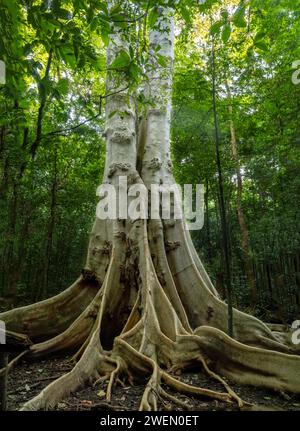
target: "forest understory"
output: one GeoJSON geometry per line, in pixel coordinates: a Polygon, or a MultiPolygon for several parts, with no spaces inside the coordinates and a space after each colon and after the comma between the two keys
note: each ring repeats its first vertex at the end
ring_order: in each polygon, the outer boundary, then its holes
{"type": "MultiPolygon", "coordinates": [[[[19,366],[11,371],[8,381],[8,410],[19,410],[25,402],[36,395],[50,382],[71,369],[69,358],[58,357],[46,360],[29,362],[22,361],[19,366]]],[[[116,386],[113,392],[111,402],[107,403],[105,396],[106,386],[103,382],[95,386],[91,385],[72,394],[58,405],[54,410],[69,411],[117,411],[138,410],[144,387],[143,383],[137,384],[133,386],[121,385],[116,386]]],[[[300,411],[300,396],[280,393],[259,388],[232,383],[232,387],[239,396],[251,405],[243,408],[246,411],[300,411]]],[[[170,392],[186,404],[186,409],[168,401],[161,400],[158,409],[168,411],[185,411],[189,409],[193,411],[240,411],[235,402],[230,405],[221,401],[203,398],[187,397],[179,393],[170,392]]],[[[222,389],[218,383],[211,380],[200,369],[187,371],[181,375],[175,376],[184,382],[217,391],[222,389]]]]}

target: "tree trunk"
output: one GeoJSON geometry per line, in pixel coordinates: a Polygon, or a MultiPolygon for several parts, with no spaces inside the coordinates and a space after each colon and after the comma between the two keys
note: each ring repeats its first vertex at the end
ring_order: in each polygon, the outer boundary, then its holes
{"type": "MultiPolygon", "coordinates": [[[[16,259],[16,246],[15,242],[18,217],[19,201],[19,189],[23,175],[24,171],[24,163],[20,163],[19,170],[13,182],[13,187],[12,200],[10,206],[10,221],[8,241],[6,246],[7,254],[6,270],[8,290],[7,295],[11,306],[15,304],[17,293],[17,287],[21,274],[21,267],[18,263],[18,259],[16,259]]],[[[25,149],[28,143],[28,128],[25,128],[23,132],[23,137],[22,150],[25,149]]]]}
{"type": "Polygon", "coordinates": [[[244,212],[242,203],[243,187],[243,183],[238,152],[235,126],[233,116],[233,109],[231,93],[227,80],[226,82],[227,97],[229,102],[228,106],[230,121],[231,145],[232,154],[236,169],[237,183],[237,212],[241,235],[241,244],[246,275],[251,294],[251,308],[254,310],[257,304],[257,290],[251,255],[249,240],[249,236],[246,219],[244,212]]]}
{"type": "Polygon", "coordinates": [[[212,248],[211,241],[210,224],[210,220],[209,201],[209,182],[207,177],[206,180],[206,185],[205,200],[205,204],[206,224],[207,244],[208,249],[207,251],[207,255],[210,262],[212,258],[212,248]]]}
{"type": "Polygon", "coordinates": [[[42,287],[39,292],[36,299],[42,299],[46,297],[48,289],[49,270],[51,262],[52,248],[53,238],[55,223],[55,216],[57,196],[58,177],[57,158],[57,150],[55,147],[54,151],[53,176],[51,188],[50,214],[48,223],[46,241],[45,261],[44,268],[44,272],[43,276],[42,287]]]}
{"type": "Polygon", "coordinates": [[[215,134],[216,156],[218,174],[219,194],[219,203],[221,224],[222,236],[222,242],[223,256],[225,265],[224,266],[226,278],[226,296],[228,304],[228,333],[232,338],[233,334],[233,311],[232,296],[230,252],[229,247],[229,236],[227,218],[225,205],[224,188],[223,176],[220,152],[220,133],[217,114],[216,93],[216,79],[215,56],[215,51],[214,42],[212,42],[212,90],[213,108],[214,122],[215,134]]]}
{"type": "Polygon", "coordinates": [[[39,93],[40,103],[37,120],[36,127],[36,134],[35,139],[31,145],[30,151],[33,159],[36,157],[36,153],[39,145],[42,138],[42,128],[45,108],[47,100],[47,91],[44,82],[47,82],[49,79],[51,66],[53,58],[53,54],[54,52],[53,48],[50,48],[45,72],[43,79],[39,83],[39,93]]]}

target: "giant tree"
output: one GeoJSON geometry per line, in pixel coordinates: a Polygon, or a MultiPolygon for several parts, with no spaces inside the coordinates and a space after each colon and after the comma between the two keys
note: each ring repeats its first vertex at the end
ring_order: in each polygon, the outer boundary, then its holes
{"type": "MultiPolygon", "coordinates": [[[[112,389],[120,376],[131,382],[138,377],[149,378],[139,408],[143,410],[156,409],[158,396],[183,404],[161,387],[163,381],[170,389],[192,395],[196,394],[229,402],[243,403],[220,375],[237,382],[297,393],[300,392],[299,358],[294,345],[290,344],[287,335],[271,331],[267,325],[250,315],[234,310],[233,339],[227,335],[227,306],[219,297],[195,250],[184,221],[170,217],[170,219],[116,218],[112,220],[96,218],[90,237],[86,263],[81,275],[67,290],[47,300],[0,314],[0,319],[5,321],[9,330],[28,335],[34,343],[27,355],[39,357],[56,352],[76,351],[74,358],[76,364],[72,370],[49,385],[37,396],[23,406],[23,410],[47,409],[84,384],[99,379],[108,380],[107,399],[111,399],[112,389]],[[224,385],[225,392],[218,392],[185,384],[174,377],[170,371],[183,368],[194,363],[202,365],[204,371],[224,385]]],[[[151,19],[156,22],[149,30],[149,60],[147,66],[147,79],[144,85],[144,96],[148,102],[142,112],[142,119],[136,119],[136,100],[127,71],[132,53],[131,37],[123,26],[113,25],[107,52],[107,77],[106,124],[104,135],[106,142],[106,161],[103,183],[118,187],[120,177],[127,177],[128,185],[144,184],[148,190],[153,185],[174,185],[170,155],[170,127],[172,68],[174,57],[174,11],[172,7],[161,5],[151,12],[151,19]]],[[[128,21],[128,8],[119,15],[128,21]]]]}

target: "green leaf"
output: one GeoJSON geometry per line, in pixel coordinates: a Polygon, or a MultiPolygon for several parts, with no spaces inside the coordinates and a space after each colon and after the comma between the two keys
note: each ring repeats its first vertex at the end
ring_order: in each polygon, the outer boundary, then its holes
{"type": "Polygon", "coordinates": [[[255,43],[259,41],[260,41],[266,37],[266,33],[264,31],[260,31],[255,35],[254,40],[255,43]]]}
{"type": "Polygon", "coordinates": [[[242,28],[247,26],[247,24],[245,18],[245,6],[239,6],[235,12],[233,18],[233,23],[234,23],[236,27],[240,27],[242,28]]]}
{"type": "Polygon", "coordinates": [[[77,62],[77,60],[78,60],[80,48],[81,46],[79,42],[75,40],[74,39],[73,44],[74,54],[77,62]]]}
{"type": "Polygon", "coordinates": [[[190,24],[191,22],[191,18],[189,10],[183,5],[182,5],[180,10],[181,12],[181,14],[184,20],[187,24],[190,24]]]}
{"type": "Polygon", "coordinates": [[[65,63],[72,67],[73,68],[75,68],[76,64],[76,59],[73,48],[69,43],[68,43],[59,47],[59,51],[65,63]]]}
{"type": "Polygon", "coordinates": [[[230,37],[231,33],[231,26],[228,22],[224,27],[222,33],[222,39],[224,43],[227,43],[230,37]]]}
{"type": "Polygon", "coordinates": [[[125,50],[121,50],[118,55],[116,59],[114,60],[110,66],[113,69],[118,69],[125,68],[130,64],[131,60],[129,55],[125,50]]]}
{"type": "Polygon", "coordinates": [[[268,46],[264,41],[260,40],[261,41],[256,41],[254,45],[255,45],[255,47],[265,52],[269,50],[269,47],[268,46]]]}
{"type": "Polygon", "coordinates": [[[110,21],[110,16],[105,14],[106,13],[102,13],[102,11],[98,16],[97,18],[104,23],[109,23],[110,21]]]}
{"type": "Polygon", "coordinates": [[[130,77],[136,81],[138,81],[139,78],[142,73],[142,71],[140,67],[134,62],[133,61],[130,65],[129,69],[129,73],[130,77]]]}
{"type": "Polygon", "coordinates": [[[106,48],[108,46],[109,42],[109,34],[107,30],[105,29],[107,28],[102,27],[101,30],[101,37],[103,42],[106,48]]]}
{"type": "Polygon", "coordinates": [[[19,102],[19,107],[23,109],[28,109],[30,105],[30,103],[28,99],[21,99],[19,102]]]}
{"type": "Polygon", "coordinates": [[[60,94],[60,95],[67,94],[68,92],[69,87],[69,83],[68,79],[64,78],[63,78],[59,80],[56,87],[60,94]]]}
{"type": "Polygon", "coordinates": [[[115,25],[121,28],[126,29],[128,27],[128,23],[125,18],[124,15],[120,14],[113,14],[115,15],[111,15],[110,19],[115,23],[115,25]]]}
{"type": "Polygon", "coordinates": [[[100,71],[103,71],[105,68],[106,63],[105,59],[106,58],[100,55],[97,55],[95,59],[90,61],[94,68],[100,71]]]}
{"type": "Polygon", "coordinates": [[[17,3],[11,0],[4,0],[3,2],[5,7],[7,8],[9,12],[13,19],[17,19],[18,13],[18,7],[17,3]]]}
{"type": "Polygon", "coordinates": [[[111,15],[118,14],[118,13],[122,13],[122,8],[118,2],[117,4],[116,4],[112,7],[110,11],[111,15]]]}
{"type": "Polygon", "coordinates": [[[148,18],[149,26],[152,28],[155,24],[158,18],[158,9],[155,7],[151,9],[149,13],[148,18]]]}
{"type": "Polygon", "coordinates": [[[109,15],[109,12],[106,4],[101,3],[97,3],[97,7],[101,10],[107,15],[109,15]]]}
{"type": "Polygon", "coordinates": [[[99,24],[98,20],[95,16],[90,23],[90,28],[92,31],[96,30],[96,29],[99,24]]]}
{"type": "Polygon", "coordinates": [[[82,68],[84,67],[86,62],[86,58],[84,54],[81,52],[79,57],[78,64],[78,68],[82,68]]]}
{"type": "Polygon", "coordinates": [[[91,23],[92,19],[93,21],[94,15],[94,9],[93,7],[89,7],[87,11],[86,18],[88,23],[91,23]]]}
{"type": "Polygon", "coordinates": [[[229,14],[227,10],[223,10],[221,13],[221,15],[224,21],[227,21],[228,20],[229,14]]]}
{"type": "Polygon", "coordinates": [[[108,117],[109,119],[113,117],[113,116],[119,111],[115,110],[111,112],[108,117]]]}
{"type": "Polygon", "coordinates": [[[57,13],[58,17],[66,20],[69,20],[71,16],[71,14],[68,10],[61,8],[60,8],[57,13]]]}
{"type": "Polygon", "coordinates": [[[164,68],[167,67],[168,64],[167,61],[166,57],[162,56],[164,55],[158,54],[157,53],[156,59],[157,57],[157,62],[160,66],[164,68]]]}
{"type": "Polygon", "coordinates": [[[222,21],[218,21],[212,25],[210,29],[210,32],[212,35],[217,34],[219,33],[221,28],[223,24],[223,22],[222,21]]]}

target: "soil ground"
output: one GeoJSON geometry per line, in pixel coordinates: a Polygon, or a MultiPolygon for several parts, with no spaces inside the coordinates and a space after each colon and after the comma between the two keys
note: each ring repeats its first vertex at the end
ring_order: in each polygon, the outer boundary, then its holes
{"type": "MultiPolygon", "coordinates": [[[[10,373],[8,380],[8,410],[18,410],[24,402],[32,398],[51,382],[72,368],[68,358],[53,358],[36,362],[21,361],[10,373]]],[[[55,410],[71,411],[106,410],[137,410],[145,387],[146,382],[136,382],[135,386],[119,385],[114,388],[111,405],[105,402],[105,394],[107,382],[87,387],[71,395],[57,406],[55,410]]],[[[231,384],[232,387],[242,399],[254,405],[250,410],[269,410],[300,411],[300,396],[277,393],[263,389],[231,384]]],[[[190,410],[198,411],[239,410],[235,404],[230,405],[218,401],[201,398],[190,398],[173,392],[167,387],[168,391],[190,405],[190,410]]],[[[194,370],[175,376],[185,382],[201,387],[224,392],[224,388],[217,382],[208,377],[200,370],[194,370]]],[[[162,402],[159,407],[162,410],[181,410],[171,402],[162,402]]]]}

